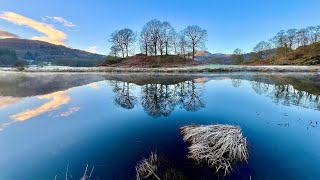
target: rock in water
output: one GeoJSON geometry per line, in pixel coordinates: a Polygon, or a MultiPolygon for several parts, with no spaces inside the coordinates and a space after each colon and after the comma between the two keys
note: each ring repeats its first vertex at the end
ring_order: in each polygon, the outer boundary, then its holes
{"type": "Polygon", "coordinates": [[[241,130],[239,126],[225,125],[218,124],[214,125],[191,125],[185,126],[180,128],[182,136],[184,141],[189,144],[189,153],[188,158],[195,160],[198,163],[207,163],[211,167],[216,168],[216,172],[223,170],[225,175],[230,173],[234,164],[238,162],[247,161],[248,157],[247,141],[245,137],[243,137],[241,130]]]}

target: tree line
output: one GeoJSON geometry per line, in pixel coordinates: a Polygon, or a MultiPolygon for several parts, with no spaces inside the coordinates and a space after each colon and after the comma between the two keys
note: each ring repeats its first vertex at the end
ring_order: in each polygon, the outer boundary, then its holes
{"type": "Polygon", "coordinates": [[[188,26],[183,31],[177,32],[169,22],[165,21],[162,22],[156,19],[153,19],[145,24],[142,29],[137,35],[132,29],[126,28],[119,30],[114,31],[110,36],[109,42],[111,42],[110,55],[117,57],[119,56],[123,58],[128,56],[134,53],[130,52],[135,48],[136,44],[140,47],[141,53],[147,56],[168,55],[179,55],[185,57],[192,55],[192,59],[194,60],[194,56],[197,50],[201,48],[205,48],[205,43],[207,39],[207,31],[197,25],[188,26]]]}
{"type": "Polygon", "coordinates": [[[18,60],[18,59],[17,55],[15,51],[3,48],[0,48],[0,66],[7,66],[14,65],[18,60]]]}
{"type": "MultiPolygon", "coordinates": [[[[311,26],[306,28],[298,29],[294,29],[282,30],[273,37],[266,41],[262,41],[257,44],[253,49],[253,53],[251,53],[250,59],[255,60],[268,59],[278,55],[285,56],[289,52],[297,48],[302,46],[306,46],[320,41],[320,25],[318,26],[311,26]]],[[[245,58],[243,57],[244,53],[241,49],[238,48],[233,51],[233,59],[235,64],[240,64],[244,62],[245,58]]]]}

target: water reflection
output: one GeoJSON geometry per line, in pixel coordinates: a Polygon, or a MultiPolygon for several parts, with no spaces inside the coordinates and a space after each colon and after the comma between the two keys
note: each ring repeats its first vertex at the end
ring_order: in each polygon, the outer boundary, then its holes
{"type": "Polygon", "coordinates": [[[116,95],[114,99],[115,103],[123,108],[128,109],[133,109],[136,103],[137,98],[129,92],[132,92],[132,88],[134,88],[135,87],[131,84],[127,82],[122,82],[116,81],[112,83],[113,89],[113,91],[116,95]]]}
{"type": "Polygon", "coordinates": [[[272,99],[274,103],[286,106],[290,106],[293,105],[309,109],[320,110],[319,93],[320,89],[314,91],[308,92],[308,89],[313,89],[314,87],[312,86],[313,82],[309,81],[310,84],[305,83],[303,84],[299,84],[299,80],[288,83],[288,81],[286,81],[279,83],[278,82],[279,77],[272,76],[267,79],[263,76],[256,76],[250,81],[252,89],[259,95],[264,95],[272,99]]]}
{"type": "Polygon", "coordinates": [[[231,85],[236,88],[240,88],[243,83],[249,82],[250,86],[256,93],[270,98],[277,104],[288,106],[293,105],[311,109],[320,110],[320,105],[319,98],[320,92],[319,75],[270,75],[271,74],[259,75],[255,74],[251,75],[236,74],[204,75],[157,75],[135,74],[131,75],[125,74],[33,74],[5,73],[1,74],[0,85],[0,109],[4,109],[11,105],[22,101],[24,97],[35,96],[40,100],[50,100],[37,108],[29,109],[10,116],[17,121],[23,121],[57,108],[62,105],[67,104],[70,100],[67,90],[74,87],[85,85],[96,90],[102,89],[97,82],[107,80],[111,86],[114,93],[114,103],[119,106],[125,109],[132,109],[139,105],[141,105],[146,113],[153,117],[165,117],[170,115],[174,109],[178,107],[188,111],[197,111],[205,107],[205,102],[203,101],[204,87],[209,81],[231,80],[231,85]],[[135,91],[138,90],[138,95],[135,91]]]}
{"type": "MultiPolygon", "coordinates": [[[[274,101],[274,103],[286,106],[294,105],[310,109],[320,110],[319,95],[305,91],[307,87],[304,86],[304,90],[296,89],[296,84],[293,82],[289,82],[292,84],[286,84],[287,82],[278,83],[277,76],[243,76],[239,75],[235,76],[230,76],[208,77],[197,78],[181,82],[175,82],[175,84],[168,84],[148,83],[143,85],[139,85],[141,89],[140,93],[140,103],[147,114],[153,117],[169,116],[173,110],[177,107],[183,108],[187,111],[197,111],[202,108],[205,108],[205,104],[202,96],[204,89],[204,85],[211,80],[215,81],[220,80],[231,80],[232,87],[239,88],[243,82],[248,82],[256,94],[261,95],[265,95],[274,101]]],[[[110,83],[115,94],[114,102],[118,105],[126,109],[133,109],[137,103],[138,98],[132,91],[139,86],[133,83],[114,80],[110,83]]],[[[310,81],[304,84],[309,87],[314,85],[314,83],[310,81]]],[[[281,77],[282,80],[286,78],[281,77]]]]}
{"type": "Polygon", "coordinates": [[[68,111],[60,113],[59,117],[60,116],[61,117],[67,117],[75,113],[81,109],[81,107],[71,107],[73,108],[69,108],[68,111]]]}
{"type": "Polygon", "coordinates": [[[7,170],[0,174],[0,179],[22,179],[15,174],[23,174],[28,179],[49,179],[62,169],[60,179],[65,173],[65,167],[71,162],[73,175],[83,174],[83,164],[89,163],[95,166],[95,179],[117,179],[121,173],[121,179],[131,179],[134,175],[134,165],[151,150],[156,150],[160,153],[164,153],[181,172],[191,179],[198,179],[198,175],[215,177],[211,169],[190,165],[186,158],[186,148],[177,129],[186,124],[194,124],[228,123],[241,125],[253,148],[248,164],[243,165],[233,178],[240,174],[245,179],[252,175],[256,179],[276,179],[281,172],[285,178],[309,176],[318,177],[319,162],[316,155],[319,145],[315,142],[319,136],[318,125],[320,85],[320,75],[312,74],[204,74],[197,75],[157,74],[27,74],[13,74],[6,76],[0,73],[0,130],[7,129],[0,133],[0,144],[2,148],[0,159],[0,167],[7,170]],[[294,167],[293,161],[309,169],[298,169],[287,174],[286,170],[294,167]],[[146,115],[157,118],[164,118],[160,121],[151,121],[146,115]],[[131,147],[129,151],[122,147],[131,147]],[[305,152],[304,156],[300,156],[301,152],[305,152]]]}
{"type": "Polygon", "coordinates": [[[53,93],[46,95],[38,96],[37,98],[41,100],[44,99],[49,101],[38,107],[33,109],[29,109],[25,111],[10,116],[10,118],[16,121],[23,121],[27,120],[31,118],[39,115],[53,110],[58,108],[63,105],[69,103],[70,99],[69,94],[68,96],[68,91],[60,91],[58,92],[53,93]]]}
{"type": "Polygon", "coordinates": [[[173,110],[177,107],[183,108],[188,111],[192,111],[194,112],[200,109],[205,107],[202,97],[202,83],[204,83],[207,78],[188,81],[184,81],[176,84],[161,84],[153,83],[142,85],[140,87],[140,98],[137,97],[133,92],[137,85],[131,83],[118,81],[111,81],[110,83],[115,94],[114,100],[116,104],[123,108],[128,109],[133,109],[138,102],[139,98],[140,100],[140,103],[144,110],[147,114],[153,117],[165,117],[170,115],[173,110]],[[199,82],[196,84],[196,80],[199,82]]]}
{"type": "Polygon", "coordinates": [[[0,109],[3,109],[7,107],[12,104],[19,102],[21,99],[22,98],[13,97],[9,96],[5,97],[7,96],[0,96],[0,109]]]}
{"type": "Polygon", "coordinates": [[[91,83],[87,85],[87,86],[92,88],[96,90],[100,90],[100,88],[98,84],[99,83],[93,82],[95,83],[91,83]]]}

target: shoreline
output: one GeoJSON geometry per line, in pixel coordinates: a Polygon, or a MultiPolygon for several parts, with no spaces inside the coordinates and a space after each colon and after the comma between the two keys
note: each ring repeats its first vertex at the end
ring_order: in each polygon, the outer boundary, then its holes
{"type": "Polygon", "coordinates": [[[151,73],[208,73],[231,72],[307,72],[320,73],[320,66],[247,66],[225,65],[208,65],[206,66],[179,67],[173,68],[131,68],[109,67],[45,67],[41,68],[35,67],[27,68],[23,71],[19,71],[14,68],[0,68],[0,71],[15,72],[72,72],[83,73],[94,72],[98,73],[107,72],[124,72],[133,73],[137,72],[146,73],[150,72],[151,73]]]}

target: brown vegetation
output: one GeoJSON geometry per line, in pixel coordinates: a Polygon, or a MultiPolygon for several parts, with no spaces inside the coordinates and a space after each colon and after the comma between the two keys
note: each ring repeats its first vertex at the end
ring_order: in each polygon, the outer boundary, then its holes
{"type": "Polygon", "coordinates": [[[317,42],[310,45],[301,46],[294,50],[288,50],[288,52],[279,54],[265,60],[259,60],[248,63],[247,65],[320,65],[320,42],[317,42]]]}
{"type": "Polygon", "coordinates": [[[119,58],[117,62],[111,62],[107,61],[99,66],[121,67],[129,67],[127,68],[134,67],[150,68],[167,67],[177,67],[192,66],[199,65],[203,64],[203,63],[184,58],[176,55],[153,56],[147,56],[143,55],[139,54],[141,55],[136,55],[131,57],[120,59],[119,58]]]}
{"type": "Polygon", "coordinates": [[[268,61],[270,64],[281,65],[319,65],[320,63],[320,42],[317,42],[310,45],[303,46],[299,47],[296,49],[287,53],[287,54],[275,56],[275,57],[268,60],[268,61]]]}

